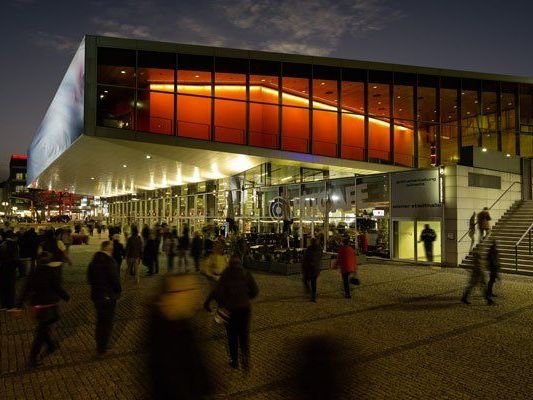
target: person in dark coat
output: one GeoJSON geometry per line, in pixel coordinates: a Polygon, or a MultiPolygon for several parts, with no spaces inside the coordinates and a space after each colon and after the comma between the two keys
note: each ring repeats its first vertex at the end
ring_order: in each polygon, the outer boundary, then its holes
{"type": "Polygon", "coordinates": [[[199,271],[200,265],[200,260],[202,253],[202,239],[198,231],[196,231],[192,240],[191,244],[190,253],[193,258],[196,271],[199,271]]]}
{"type": "Polygon", "coordinates": [[[249,367],[249,330],[251,314],[251,300],[257,296],[258,292],[258,287],[253,277],[250,272],[242,268],[242,263],[239,257],[233,256],[230,260],[228,267],[224,270],[220,278],[210,294],[204,303],[204,308],[210,312],[210,302],[214,299],[218,305],[218,310],[227,317],[226,329],[228,341],[228,346],[230,354],[230,366],[233,368],[238,368],[239,364],[238,352],[240,347],[242,364],[246,371],[249,367]]]}
{"type": "Polygon", "coordinates": [[[154,234],[150,234],[147,241],[146,241],[143,253],[143,263],[148,269],[148,275],[154,275],[155,260],[158,255],[157,243],[154,234]]]}
{"type": "Polygon", "coordinates": [[[431,228],[430,228],[429,224],[425,224],[425,226],[421,233],[419,242],[423,242],[425,252],[427,261],[431,263],[434,259],[433,250],[433,244],[437,237],[435,231],[431,228]]]}
{"type": "Polygon", "coordinates": [[[120,237],[117,233],[113,237],[113,251],[112,255],[117,267],[117,273],[120,277],[120,272],[123,259],[125,255],[125,251],[124,247],[120,241],[120,237]]]}
{"type": "Polygon", "coordinates": [[[131,276],[136,276],[136,282],[139,283],[140,271],[140,264],[143,254],[143,243],[141,237],[139,236],[137,227],[134,224],[131,228],[131,235],[128,237],[126,245],[126,258],[128,271],[131,276]]]}
{"type": "Polygon", "coordinates": [[[475,287],[479,286],[483,291],[488,305],[493,305],[493,300],[488,296],[485,284],[485,274],[482,268],[482,260],[479,248],[475,248],[473,252],[473,264],[469,279],[460,302],[469,305],[469,297],[472,291],[475,287]]]}
{"type": "Polygon", "coordinates": [[[11,230],[7,230],[2,234],[3,241],[0,247],[0,310],[15,310],[15,300],[16,272],[20,262],[19,257],[19,249],[18,244],[11,230]]]}
{"type": "Polygon", "coordinates": [[[499,276],[499,268],[500,270],[498,251],[497,245],[495,240],[493,240],[488,250],[487,255],[487,266],[489,273],[489,280],[487,286],[487,291],[486,296],[492,300],[495,296],[493,293],[493,286],[495,282],[499,276]]]}
{"type": "Polygon", "coordinates": [[[104,241],[101,246],[101,250],[95,254],[88,268],[88,279],[91,289],[91,298],[95,306],[97,321],[96,320],[95,338],[97,346],[97,351],[99,355],[105,354],[107,350],[112,328],[116,305],[116,302],[119,297],[122,290],[115,262],[112,256],[113,246],[110,241],[104,241]]]}
{"type": "Polygon", "coordinates": [[[317,238],[313,238],[309,247],[305,251],[302,263],[302,276],[305,292],[311,295],[311,301],[316,303],[316,286],[321,267],[322,253],[322,249],[317,238]]]}
{"type": "Polygon", "coordinates": [[[29,357],[28,366],[32,368],[38,365],[38,357],[41,352],[43,345],[47,345],[45,355],[53,354],[59,347],[56,341],[51,338],[51,326],[59,320],[59,316],[57,303],[61,300],[70,301],[70,296],[63,288],[61,282],[61,271],[59,266],[51,266],[53,255],[47,252],[42,252],[39,256],[35,270],[31,272],[21,294],[18,305],[22,305],[25,301],[29,300],[32,310],[35,314],[37,325],[29,357]]]}

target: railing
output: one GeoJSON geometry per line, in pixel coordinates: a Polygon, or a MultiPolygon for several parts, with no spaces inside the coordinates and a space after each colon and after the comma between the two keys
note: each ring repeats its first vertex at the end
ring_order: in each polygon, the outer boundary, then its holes
{"type": "Polygon", "coordinates": [[[533,222],[515,244],[515,270],[518,271],[518,247],[523,240],[526,236],[527,235],[529,236],[528,243],[529,252],[530,256],[532,253],[531,232],[533,228],[533,222]]]}
{"type": "MultiPolygon", "coordinates": [[[[490,210],[502,199],[504,195],[508,193],[512,187],[516,184],[520,184],[522,182],[518,181],[514,181],[516,182],[512,182],[508,188],[496,199],[488,209],[490,210]]],[[[458,243],[460,242],[468,235],[469,231],[468,231],[459,239],[458,243]]],[[[477,225],[477,222],[474,224],[477,225]]]]}

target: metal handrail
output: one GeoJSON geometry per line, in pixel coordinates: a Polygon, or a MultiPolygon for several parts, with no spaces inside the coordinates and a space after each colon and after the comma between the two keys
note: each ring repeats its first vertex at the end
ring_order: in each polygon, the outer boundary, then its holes
{"type": "MultiPolygon", "coordinates": [[[[489,208],[488,206],[488,210],[491,210],[503,197],[515,184],[519,184],[522,182],[518,181],[513,181],[509,186],[493,203],[489,208]]],[[[469,233],[469,229],[458,241],[458,243],[462,241],[467,235],[469,233]]],[[[474,226],[477,226],[477,220],[476,223],[475,222],[474,226]]]]}
{"type": "Polygon", "coordinates": [[[518,247],[523,240],[528,233],[529,235],[529,252],[530,256],[532,252],[531,239],[531,231],[533,227],[533,222],[515,244],[515,269],[517,272],[518,268],[518,247]]]}

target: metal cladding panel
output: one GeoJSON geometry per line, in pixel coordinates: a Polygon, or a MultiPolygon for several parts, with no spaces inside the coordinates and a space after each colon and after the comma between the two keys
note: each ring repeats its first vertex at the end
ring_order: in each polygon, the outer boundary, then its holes
{"type": "Polygon", "coordinates": [[[34,184],[39,175],[77,139],[82,133],[83,128],[84,102],[85,47],[85,41],[82,40],[64,77],[40,125],[28,150],[28,184],[34,184]]]}

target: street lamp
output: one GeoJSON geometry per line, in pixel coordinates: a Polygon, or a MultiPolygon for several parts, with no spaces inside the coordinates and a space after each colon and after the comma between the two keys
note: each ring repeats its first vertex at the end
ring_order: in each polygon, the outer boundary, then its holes
{"type": "Polygon", "coordinates": [[[4,215],[7,215],[7,207],[9,204],[8,202],[4,201],[0,204],[4,207],[4,215]]]}

